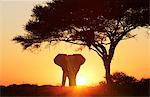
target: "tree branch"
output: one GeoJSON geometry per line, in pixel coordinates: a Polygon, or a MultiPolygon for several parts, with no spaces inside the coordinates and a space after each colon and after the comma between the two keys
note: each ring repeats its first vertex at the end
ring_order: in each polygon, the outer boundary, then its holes
{"type": "Polygon", "coordinates": [[[125,31],[124,29],[124,31],[118,38],[116,41],[117,44],[123,37],[124,36],[129,32],[137,27],[138,26],[133,26],[133,27],[125,31]]]}
{"type": "Polygon", "coordinates": [[[73,27],[69,27],[79,33],[81,31],[79,31],[73,27]]]}
{"type": "Polygon", "coordinates": [[[102,51],[97,47],[98,46],[93,44],[93,48],[94,46],[98,51],[99,52],[103,55],[104,55],[102,51]]]}
{"type": "Polygon", "coordinates": [[[79,43],[67,40],[60,40],[63,41],[74,44],[81,45],[88,45],[84,43],[79,43]]]}
{"type": "Polygon", "coordinates": [[[94,51],[103,59],[103,56],[96,50],[92,48],[88,48],[94,51]]]}
{"type": "Polygon", "coordinates": [[[121,20],[120,16],[117,21],[117,24],[115,28],[114,34],[115,36],[116,32],[118,29],[119,24],[121,20]]]}
{"type": "Polygon", "coordinates": [[[103,53],[105,54],[103,55],[107,55],[107,51],[105,47],[101,44],[97,42],[97,45],[95,44],[97,48],[97,46],[100,47],[101,48],[103,53]]]}
{"type": "Polygon", "coordinates": [[[110,43],[110,42],[108,43],[102,43],[100,44],[109,45],[110,43]]]}
{"type": "Polygon", "coordinates": [[[134,37],[138,35],[131,35],[133,36],[126,37],[121,40],[126,40],[132,38],[136,38],[134,37]]]}

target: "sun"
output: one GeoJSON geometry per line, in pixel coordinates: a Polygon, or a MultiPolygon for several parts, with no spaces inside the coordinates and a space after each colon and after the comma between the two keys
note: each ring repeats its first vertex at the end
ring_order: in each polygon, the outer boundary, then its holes
{"type": "Polygon", "coordinates": [[[81,76],[80,76],[78,77],[77,78],[77,85],[80,86],[88,84],[87,83],[86,78],[85,78],[81,76]]]}

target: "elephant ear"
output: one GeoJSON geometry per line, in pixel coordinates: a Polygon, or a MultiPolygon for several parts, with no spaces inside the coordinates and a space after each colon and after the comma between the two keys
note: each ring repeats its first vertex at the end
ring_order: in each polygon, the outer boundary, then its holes
{"type": "Polygon", "coordinates": [[[66,64],[65,56],[68,56],[65,54],[58,54],[54,59],[54,63],[61,67],[66,64]]]}
{"type": "Polygon", "coordinates": [[[83,64],[84,63],[86,59],[80,54],[73,54],[74,58],[75,65],[79,65],[79,66],[83,64]]]}

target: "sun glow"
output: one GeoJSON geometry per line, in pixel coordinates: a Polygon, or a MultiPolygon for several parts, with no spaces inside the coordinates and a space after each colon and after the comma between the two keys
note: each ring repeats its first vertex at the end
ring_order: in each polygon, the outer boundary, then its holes
{"type": "Polygon", "coordinates": [[[81,86],[82,85],[87,85],[87,79],[81,76],[77,77],[77,85],[81,86]]]}

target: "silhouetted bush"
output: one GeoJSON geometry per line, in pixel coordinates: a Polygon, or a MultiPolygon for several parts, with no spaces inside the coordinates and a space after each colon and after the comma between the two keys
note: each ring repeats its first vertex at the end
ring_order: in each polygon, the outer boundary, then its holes
{"type": "MultiPolygon", "coordinates": [[[[111,77],[112,82],[111,87],[109,85],[109,89],[110,87],[113,91],[114,90],[118,91],[118,95],[122,95],[135,96],[145,96],[150,95],[150,91],[149,93],[150,89],[149,87],[150,85],[150,78],[144,79],[143,77],[141,80],[137,80],[135,77],[131,76],[128,75],[122,72],[116,72],[112,74],[111,77]]],[[[99,82],[100,87],[104,86],[107,87],[108,87],[105,81],[100,81],[102,82],[99,82]]]]}
{"type": "Polygon", "coordinates": [[[122,72],[116,72],[111,75],[111,79],[114,84],[121,85],[125,85],[134,83],[138,80],[136,78],[132,76],[128,76],[128,75],[122,72]]]}

